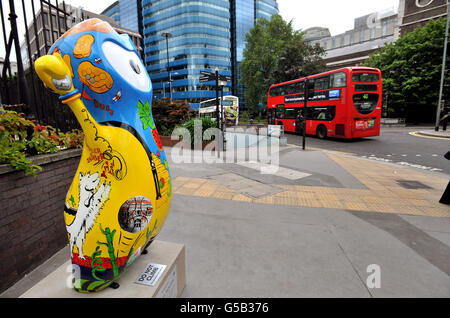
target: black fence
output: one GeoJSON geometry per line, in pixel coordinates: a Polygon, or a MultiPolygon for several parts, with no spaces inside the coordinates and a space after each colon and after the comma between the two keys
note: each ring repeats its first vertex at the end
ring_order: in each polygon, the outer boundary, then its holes
{"type": "Polygon", "coordinates": [[[69,5],[66,9],[65,1],[60,2],[49,0],[0,0],[0,7],[1,29],[3,44],[3,49],[0,45],[0,72],[0,91],[1,97],[0,102],[5,109],[10,109],[24,113],[27,119],[33,120],[42,125],[50,125],[65,132],[79,127],[78,123],[68,107],[60,103],[57,96],[44,87],[34,70],[34,61],[41,56],[47,54],[51,46],[61,35],[67,31],[76,19],[69,9],[74,10],[69,5]]]}

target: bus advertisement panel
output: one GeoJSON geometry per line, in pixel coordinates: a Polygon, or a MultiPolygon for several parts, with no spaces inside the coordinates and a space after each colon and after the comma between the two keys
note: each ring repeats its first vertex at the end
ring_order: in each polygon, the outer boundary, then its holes
{"type": "MultiPolygon", "coordinates": [[[[219,100],[219,108],[220,118],[225,118],[224,119],[227,126],[234,126],[238,125],[239,117],[239,101],[238,97],[228,95],[219,100]],[[224,113],[222,117],[222,104],[223,106],[223,111],[224,113]]],[[[216,98],[207,100],[200,103],[199,112],[199,117],[204,118],[206,117],[216,121],[216,98]]]]}

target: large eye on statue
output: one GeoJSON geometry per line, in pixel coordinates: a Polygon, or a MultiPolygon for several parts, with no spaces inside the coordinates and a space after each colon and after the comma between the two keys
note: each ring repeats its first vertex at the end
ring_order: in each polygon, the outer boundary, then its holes
{"type": "Polygon", "coordinates": [[[120,76],[122,76],[129,84],[142,91],[150,91],[150,81],[148,75],[145,70],[145,68],[140,59],[136,53],[125,49],[115,43],[110,41],[103,42],[102,49],[107,60],[120,76]]]}

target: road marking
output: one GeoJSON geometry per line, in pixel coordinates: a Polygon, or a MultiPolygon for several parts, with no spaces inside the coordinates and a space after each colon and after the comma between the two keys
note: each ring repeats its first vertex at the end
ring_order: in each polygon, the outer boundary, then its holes
{"type": "Polygon", "coordinates": [[[237,162],[237,164],[245,167],[260,171],[263,174],[271,174],[291,180],[297,180],[306,177],[311,176],[311,174],[305,173],[298,171],[286,168],[279,166],[275,166],[261,163],[253,161],[249,161],[247,162],[237,162]]]}
{"type": "MultiPolygon", "coordinates": [[[[433,171],[442,171],[442,169],[435,168],[421,165],[417,164],[413,164],[406,162],[397,162],[390,159],[388,159],[372,156],[364,156],[364,155],[359,157],[372,160],[384,162],[398,164],[404,166],[406,166],[420,169],[424,170],[433,171]]],[[[407,155],[402,155],[405,156],[407,155]]]]}
{"type": "Polygon", "coordinates": [[[413,164],[406,162],[395,162],[395,163],[400,165],[412,167],[424,170],[435,171],[442,171],[442,169],[434,168],[421,165],[417,164],[413,164]]]}
{"type": "Polygon", "coordinates": [[[408,134],[416,137],[427,138],[434,139],[445,140],[449,140],[449,138],[443,137],[428,136],[422,135],[417,132],[411,132],[408,134]]]}

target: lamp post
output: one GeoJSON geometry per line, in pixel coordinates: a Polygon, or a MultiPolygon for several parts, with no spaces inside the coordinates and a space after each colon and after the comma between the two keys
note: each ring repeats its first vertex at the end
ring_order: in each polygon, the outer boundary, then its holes
{"type": "Polygon", "coordinates": [[[440,115],[442,96],[445,77],[446,62],[447,48],[449,30],[450,18],[450,2],[447,0],[447,20],[445,38],[444,45],[443,62],[442,66],[441,79],[439,97],[437,108],[436,119],[435,127],[435,131],[439,131],[439,127],[440,115]]]}
{"type": "Polygon", "coordinates": [[[168,32],[166,32],[161,34],[163,35],[161,36],[165,37],[166,41],[167,62],[167,69],[169,80],[169,85],[170,99],[170,103],[172,103],[172,81],[170,71],[169,59],[168,44],[168,38],[173,36],[172,35],[172,34],[168,32]]]}

